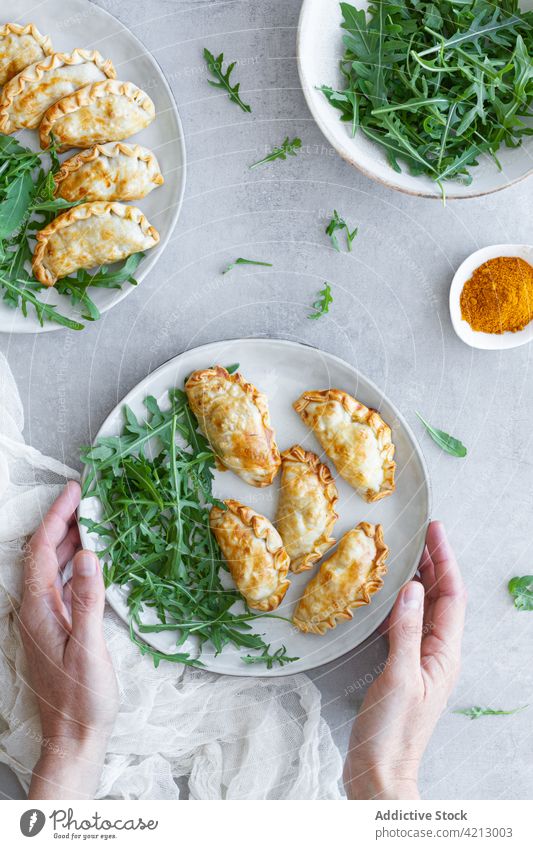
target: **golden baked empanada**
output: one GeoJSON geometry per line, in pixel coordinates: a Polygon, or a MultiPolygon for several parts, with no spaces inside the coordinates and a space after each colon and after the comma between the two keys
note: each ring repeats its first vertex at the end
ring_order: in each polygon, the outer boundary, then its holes
{"type": "Polygon", "coordinates": [[[230,374],[221,365],[193,372],[186,382],[185,389],[190,406],[197,419],[201,431],[209,441],[221,470],[230,469],[251,485],[261,487],[270,485],[278,471],[281,461],[270,419],[267,398],[254,386],[246,382],[240,373],[230,374]]]}
{"type": "Polygon", "coordinates": [[[334,463],[339,474],[368,502],[376,501],[391,494],[395,490],[394,478],[395,464],[393,460],[394,446],[391,440],[391,430],[376,410],[370,409],[343,391],[336,389],[304,392],[293,406],[306,425],[312,429],[328,456],[334,463]]]}
{"type": "Polygon", "coordinates": [[[35,236],[37,241],[33,259],[33,272],[37,280],[48,286],[53,286],[56,281],[81,268],[87,269],[121,260],[134,253],[152,248],[159,242],[159,235],[138,208],[115,203],[93,202],[74,207],[56,218],[35,236]]]}
{"type": "Polygon", "coordinates": [[[282,467],[280,496],[277,510],[276,525],[291,561],[290,568],[295,573],[310,569],[335,542],[331,535],[333,527],[338,517],[335,508],[338,497],[337,489],[327,466],[321,463],[316,454],[304,450],[299,444],[281,453],[282,467]]]}
{"type": "Polygon", "coordinates": [[[37,127],[47,109],[56,102],[90,83],[116,77],[116,73],[112,61],[103,58],[99,52],[80,49],[76,49],[70,53],[55,53],[23,69],[5,85],[0,98],[0,133],[10,134],[21,128],[31,129],[37,127]]]}
{"type": "Polygon", "coordinates": [[[86,86],[53,104],[44,114],[39,131],[41,147],[48,148],[52,132],[61,151],[72,147],[87,148],[99,143],[123,140],[139,132],[149,125],[155,119],[155,107],[150,97],[131,82],[124,82],[113,79],[86,86]]]}
{"type": "Polygon", "coordinates": [[[285,550],[280,536],[268,519],[246,506],[235,500],[226,500],[226,511],[218,507],[212,507],[210,515],[210,526],[225,558],[236,586],[245,599],[248,606],[260,611],[271,611],[278,607],[291,583],[286,579],[289,567],[289,558],[285,550]]]}
{"type": "Polygon", "coordinates": [[[164,182],[157,160],[153,153],[146,148],[121,142],[113,142],[108,144],[100,145],[79,153],[64,162],[55,176],[55,195],[72,202],[83,200],[90,201],[108,201],[141,199],[164,182]]]}
{"type": "Polygon", "coordinates": [[[0,27],[0,87],[29,65],[43,59],[52,53],[52,43],[49,36],[43,36],[33,23],[22,26],[15,23],[8,23],[0,27]]]}
{"type": "Polygon", "coordinates": [[[329,629],[336,628],[336,623],[353,618],[352,609],[370,603],[372,595],[381,589],[383,585],[382,577],[387,571],[385,563],[388,553],[388,548],[384,542],[381,524],[375,526],[362,521],[356,528],[346,533],[342,538],[335,552],[322,564],[318,573],[307,585],[296,609],[293,619],[294,623],[301,631],[319,634],[323,634],[329,629]]]}

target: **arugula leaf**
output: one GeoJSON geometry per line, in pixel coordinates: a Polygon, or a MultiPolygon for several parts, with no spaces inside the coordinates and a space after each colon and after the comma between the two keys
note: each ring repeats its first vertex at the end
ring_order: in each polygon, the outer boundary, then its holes
{"type": "Polygon", "coordinates": [[[451,455],[462,458],[466,456],[467,450],[460,440],[457,439],[443,431],[432,427],[419,413],[415,411],[418,417],[426,429],[429,435],[440,448],[451,455]]]}
{"type": "Polygon", "coordinates": [[[318,319],[329,312],[329,307],[333,300],[333,297],[331,293],[331,288],[329,284],[325,283],[324,289],[320,290],[318,299],[312,305],[316,312],[307,316],[310,319],[318,319]]]}
{"type": "Polygon", "coordinates": [[[34,186],[31,173],[27,171],[21,174],[9,185],[5,193],[4,199],[0,203],[0,239],[7,239],[14,231],[20,227],[25,217],[32,197],[34,186]]]}
{"type": "Polygon", "coordinates": [[[508,588],[510,593],[513,597],[515,607],[519,610],[533,611],[533,575],[528,576],[514,577],[509,581],[508,588]]]}
{"type": "Polygon", "coordinates": [[[273,149],[267,156],[249,166],[250,170],[251,170],[264,164],[278,159],[282,160],[286,160],[287,156],[296,156],[302,144],[301,139],[295,138],[291,141],[288,135],[282,143],[282,145],[273,149]]]}
{"type": "Polygon", "coordinates": [[[508,710],[485,708],[477,706],[465,709],[455,710],[452,713],[464,715],[472,719],[476,719],[484,716],[507,715],[511,715],[526,709],[529,705],[525,705],[514,709],[508,710]]]}
{"type": "Polygon", "coordinates": [[[260,266],[273,267],[272,263],[265,262],[248,259],[243,258],[239,257],[232,263],[227,266],[222,272],[222,274],[226,274],[234,268],[239,265],[253,265],[260,266]]]}
{"type": "Polygon", "coordinates": [[[272,669],[275,662],[281,666],[297,660],[300,658],[294,657],[289,657],[285,646],[284,645],[271,654],[270,651],[270,645],[267,645],[264,649],[261,655],[254,656],[250,655],[243,656],[242,659],[248,665],[265,663],[268,670],[272,669]]]}
{"type": "Polygon", "coordinates": [[[346,237],[348,249],[350,252],[352,249],[352,243],[358,232],[358,228],[357,227],[351,232],[345,220],[339,216],[337,210],[334,210],[332,218],[326,228],[326,233],[330,238],[333,246],[335,250],[340,251],[340,247],[337,239],[336,232],[344,229],[346,232],[346,237]]]}
{"type": "Polygon", "coordinates": [[[223,69],[224,55],[222,52],[216,59],[207,48],[204,48],[203,54],[209,70],[216,80],[208,80],[208,83],[215,88],[224,89],[228,94],[230,100],[238,105],[244,112],[251,113],[251,107],[243,102],[239,94],[240,83],[231,86],[230,77],[232,72],[237,62],[232,62],[227,68],[224,74],[223,69]]]}

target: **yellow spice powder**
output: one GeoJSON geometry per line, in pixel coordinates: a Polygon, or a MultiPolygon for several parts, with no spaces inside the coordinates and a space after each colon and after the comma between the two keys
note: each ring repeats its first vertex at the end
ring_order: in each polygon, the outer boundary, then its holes
{"type": "Polygon", "coordinates": [[[461,314],[474,330],[489,333],[515,332],[524,328],[533,318],[533,268],[529,263],[518,257],[499,257],[487,261],[475,270],[471,278],[465,283],[460,298],[461,314]]]}

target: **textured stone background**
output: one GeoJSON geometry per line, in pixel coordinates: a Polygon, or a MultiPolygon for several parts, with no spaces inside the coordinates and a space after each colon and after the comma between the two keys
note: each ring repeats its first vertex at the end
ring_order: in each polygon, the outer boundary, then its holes
{"type": "MultiPolygon", "coordinates": [[[[448,204],[408,197],[376,185],[345,164],[328,145],[311,118],[300,89],[295,60],[295,42],[300,0],[97,0],[135,32],[157,58],[171,84],[184,125],[188,158],[188,178],[183,209],[174,237],[152,275],[117,308],[79,335],[67,332],[0,339],[19,383],[27,415],[26,440],[76,466],[79,446],[90,441],[109,410],[149,371],[184,349],[218,339],[252,335],[302,340],[345,358],[377,383],[407,417],[419,435],[431,470],[435,517],[445,520],[470,592],[461,677],[449,708],[479,705],[508,708],[533,702],[532,642],[533,614],[515,612],[505,587],[510,576],[532,573],[530,532],[533,501],[530,421],[533,417],[531,346],[499,353],[474,351],[459,341],[453,332],[446,303],[454,269],[471,251],[491,243],[532,241],[531,180],[484,199],[448,204]],[[254,113],[248,117],[207,85],[201,49],[206,46],[242,63],[238,75],[254,113]],[[352,254],[335,254],[324,234],[326,216],[335,207],[360,229],[352,254]],[[431,422],[460,437],[470,450],[464,462],[442,453],[423,434],[413,411],[420,408],[431,422]],[[305,150],[295,159],[251,172],[245,167],[287,136],[301,136],[305,150]],[[317,323],[306,320],[307,310],[323,280],[332,282],[335,299],[330,315],[317,323]],[[230,278],[220,278],[220,269],[237,255],[272,259],[274,270],[241,269],[230,278]]],[[[448,712],[442,717],[423,763],[421,787],[424,798],[531,798],[533,780],[531,708],[516,716],[470,720],[448,712]]],[[[323,711],[341,748],[345,749],[350,724],[363,696],[364,686],[385,656],[385,641],[376,637],[350,655],[312,674],[323,693],[323,711]]],[[[15,786],[5,777],[4,794],[16,795],[15,786]]]]}

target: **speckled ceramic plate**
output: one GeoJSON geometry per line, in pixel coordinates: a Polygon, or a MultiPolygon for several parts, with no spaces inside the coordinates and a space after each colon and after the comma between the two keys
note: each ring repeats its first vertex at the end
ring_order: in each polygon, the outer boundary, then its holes
{"type": "MultiPolygon", "coordinates": [[[[139,143],[149,148],[156,154],[166,183],[151,192],[145,199],[131,202],[139,207],[160,233],[160,241],[157,247],[149,251],[139,265],[135,275],[139,284],[150,273],[169,240],[179,215],[185,186],[186,164],[183,130],[173,95],[157,62],[138,39],[121,23],[107,12],[87,0],[45,0],[36,4],[30,0],[17,0],[10,15],[8,4],[3,4],[1,22],[35,23],[42,33],[50,35],[55,49],[59,51],[71,51],[77,47],[96,49],[115,64],[118,79],[132,81],[149,94],[156,106],[156,118],[148,128],[127,140],[139,143]]],[[[61,329],[60,325],[47,321],[42,328],[31,308],[26,319],[19,310],[10,309],[0,298],[0,332],[13,333],[36,333],[61,329]]],[[[129,283],[119,290],[93,289],[90,294],[102,314],[115,306],[134,289],[129,283]]],[[[38,297],[58,306],[64,315],[79,321],[79,313],[69,300],[52,289],[38,297]]],[[[24,131],[15,135],[22,144],[40,150],[37,131],[24,131]]],[[[74,151],[70,151],[60,158],[68,158],[74,151]]]]}
{"type": "MultiPolygon", "coordinates": [[[[242,374],[268,396],[272,420],[280,449],[285,449],[297,442],[318,453],[328,462],[315,438],[292,409],[292,403],[306,389],[342,388],[371,407],[377,408],[391,426],[396,447],[397,489],[393,495],[374,504],[367,504],[343,480],[336,477],[340,497],[337,507],[339,518],[334,530],[336,540],[362,520],[383,524],[385,540],[391,550],[384,587],[368,606],[357,609],[351,621],[339,625],[322,636],[301,633],[287,622],[270,619],[258,620],[255,631],[262,634],[273,652],[284,644],[289,655],[299,657],[298,661],[268,671],[264,666],[243,664],[240,652],[228,645],[218,657],[209,645],[204,646],[201,658],[208,669],[220,673],[251,676],[286,675],[310,669],[334,660],[357,646],[373,632],[388,614],[400,588],[416,571],[423,547],[430,510],[430,491],[427,468],[413,433],[399,412],[376,386],[347,363],[332,355],[310,347],[282,340],[242,339],[209,344],[186,352],[166,363],[139,383],[108,416],[96,437],[118,435],[122,426],[122,407],[126,402],[142,420],[145,414],[143,400],[149,393],[165,404],[169,387],[181,386],[192,371],[216,363],[239,363],[242,374]]],[[[272,486],[262,489],[250,487],[230,472],[217,473],[215,477],[215,495],[220,498],[235,498],[274,519],[279,491],[279,474],[272,486]]],[[[291,586],[277,612],[289,619],[306,584],[317,570],[297,575],[290,574],[291,586]]],[[[107,592],[108,601],[124,621],[129,619],[124,588],[113,586],[107,592]]],[[[167,654],[175,649],[169,632],[139,636],[167,654]]],[[[96,520],[101,518],[98,499],[92,498],[82,501],[80,514],[96,520]]],[[[83,545],[97,550],[98,538],[81,528],[83,545]]],[[[192,640],[185,646],[194,656],[199,649],[192,640]]]]}

